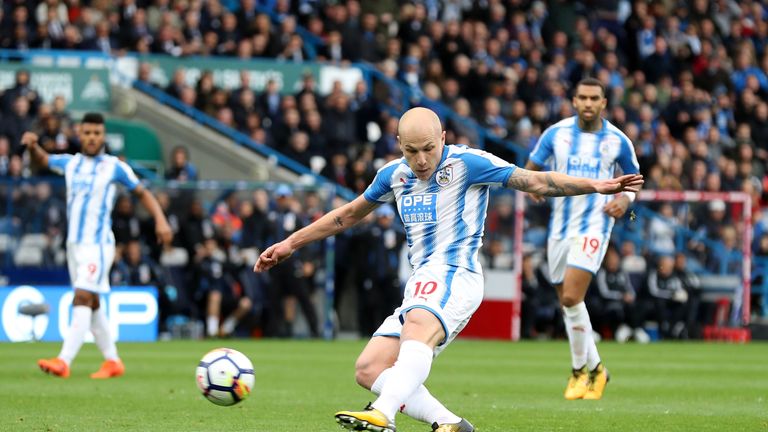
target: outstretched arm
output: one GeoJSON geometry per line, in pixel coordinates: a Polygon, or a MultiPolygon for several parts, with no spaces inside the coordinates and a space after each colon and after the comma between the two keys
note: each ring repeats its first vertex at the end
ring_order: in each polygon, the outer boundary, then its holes
{"type": "Polygon", "coordinates": [[[172,230],[159,203],[151,192],[139,184],[133,191],[134,195],[138,197],[142,204],[152,216],[155,222],[155,225],[157,241],[167,246],[170,246],[173,236],[172,230]]]}
{"type": "Polygon", "coordinates": [[[21,139],[21,144],[26,146],[34,165],[43,168],[48,168],[48,153],[41,147],[38,144],[39,139],[38,135],[32,132],[25,132],[21,139]]]}
{"type": "Polygon", "coordinates": [[[642,175],[631,174],[611,179],[597,180],[571,176],[553,171],[541,172],[536,172],[517,167],[508,180],[507,187],[546,196],[569,196],[593,193],[610,194],[627,191],[632,192],[637,192],[644,181],[642,175]]]}
{"type": "Polygon", "coordinates": [[[373,203],[360,196],[351,202],[328,213],[313,223],[297,231],[284,240],[267,248],[259,257],[253,268],[255,272],[265,271],[285,260],[296,250],[310,243],[336,234],[356,224],[377,207],[380,203],[373,203]]]}

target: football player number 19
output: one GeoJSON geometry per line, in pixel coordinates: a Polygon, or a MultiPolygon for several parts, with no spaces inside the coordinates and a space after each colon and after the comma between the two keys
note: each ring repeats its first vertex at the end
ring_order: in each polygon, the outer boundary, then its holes
{"type": "Polygon", "coordinates": [[[592,238],[585,236],[584,239],[582,250],[590,254],[595,254],[599,250],[600,246],[600,242],[598,238],[592,238]]]}
{"type": "Polygon", "coordinates": [[[414,297],[422,296],[426,296],[431,294],[435,292],[437,288],[437,283],[434,281],[429,281],[422,283],[422,281],[417,281],[415,284],[415,292],[414,297]]]}

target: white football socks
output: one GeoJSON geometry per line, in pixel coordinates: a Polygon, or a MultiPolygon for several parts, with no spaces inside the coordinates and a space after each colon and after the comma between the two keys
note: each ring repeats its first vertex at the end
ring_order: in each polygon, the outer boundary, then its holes
{"type": "Polygon", "coordinates": [[[563,307],[565,325],[569,340],[571,352],[573,369],[579,369],[586,365],[589,370],[593,370],[600,362],[600,358],[592,335],[592,328],[588,312],[584,302],[581,302],[571,307],[563,307]]]}
{"type": "Polygon", "coordinates": [[[587,367],[589,371],[592,371],[600,364],[601,360],[600,356],[598,352],[592,330],[589,334],[589,339],[587,343],[588,352],[587,361],[587,367]]]}
{"type": "Polygon", "coordinates": [[[70,327],[68,332],[64,339],[61,351],[58,357],[70,365],[78,353],[84,341],[85,336],[91,326],[91,319],[92,311],[90,307],[77,305],[72,307],[72,315],[70,327]]]}
{"type": "Polygon", "coordinates": [[[91,323],[91,332],[93,333],[95,342],[101,352],[106,360],[118,360],[118,355],[116,345],[109,329],[109,324],[104,311],[102,307],[92,312],[91,323]]]}
{"type": "MultiPolygon", "coordinates": [[[[413,418],[431,425],[435,422],[439,424],[448,424],[461,422],[461,418],[456,415],[449,410],[431,394],[423,384],[416,389],[416,390],[404,403],[401,407],[400,411],[413,418]]],[[[391,374],[392,367],[383,371],[376,380],[370,390],[375,394],[379,395],[386,381],[388,381],[391,374]]]]}
{"type": "Polygon", "coordinates": [[[401,406],[424,382],[429,374],[433,357],[433,350],[426,344],[413,340],[408,340],[401,343],[398,359],[390,370],[388,379],[383,384],[379,398],[371,405],[386,415],[390,421],[394,423],[395,414],[401,406]]]}

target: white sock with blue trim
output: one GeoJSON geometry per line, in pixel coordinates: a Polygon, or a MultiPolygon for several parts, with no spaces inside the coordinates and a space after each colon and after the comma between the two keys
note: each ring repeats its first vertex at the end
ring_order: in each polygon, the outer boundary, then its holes
{"type": "Polygon", "coordinates": [[[371,405],[386,415],[390,421],[394,423],[395,414],[404,403],[426,380],[429,374],[433,357],[433,350],[426,344],[413,340],[407,340],[401,343],[398,359],[393,367],[389,369],[389,376],[383,384],[379,398],[371,405]]]}
{"type": "MultiPolygon", "coordinates": [[[[449,424],[461,422],[461,418],[449,410],[429,392],[427,388],[422,383],[416,390],[403,404],[400,409],[401,412],[417,420],[430,424],[436,423],[441,424],[449,424]]],[[[371,388],[372,393],[379,395],[385,383],[389,380],[392,368],[383,371],[376,380],[371,388]]]]}

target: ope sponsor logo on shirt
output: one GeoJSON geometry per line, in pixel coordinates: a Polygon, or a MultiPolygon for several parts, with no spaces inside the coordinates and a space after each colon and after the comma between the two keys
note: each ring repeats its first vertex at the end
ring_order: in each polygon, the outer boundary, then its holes
{"type": "Polygon", "coordinates": [[[406,195],[401,198],[401,203],[400,208],[404,224],[436,223],[437,217],[437,193],[429,193],[427,194],[420,194],[406,195]]]}
{"type": "Polygon", "coordinates": [[[77,174],[73,176],[71,183],[71,187],[73,191],[73,194],[84,193],[91,189],[95,176],[91,174],[77,174]]]}
{"type": "Polygon", "coordinates": [[[580,177],[593,178],[598,178],[600,172],[601,162],[600,158],[576,156],[568,156],[567,174],[580,177]]]}

